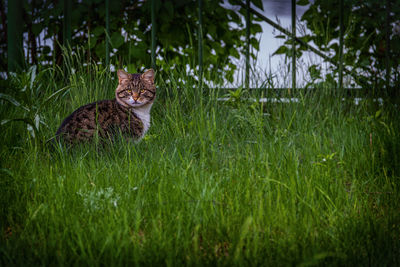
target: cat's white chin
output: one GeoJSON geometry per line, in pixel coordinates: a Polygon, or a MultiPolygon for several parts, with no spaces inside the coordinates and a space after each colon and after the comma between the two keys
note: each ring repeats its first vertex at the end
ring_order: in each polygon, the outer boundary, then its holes
{"type": "Polygon", "coordinates": [[[140,107],[146,104],[141,102],[140,102],[137,102],[133,103],[126,103],[131,107],[140,107]]]}
{"type": "Polygon", "coordinates": [[[135,101],[130,99],[126,101],[125,99],[125,101],[121,99],[120,99],[117,97],[116,99],[119,104],[127,108],[131,107],[136,108],[140,107],[145,105],[146,103],[135,101]]]}
{"type": "Polygon", "coordinates": [[[140,107],[144,105],[145,103],[146,105],[146,103],[139,101],[136,100],[136,102],[131,96],[129,99],[125,101],[126,103],[127,104],[132,107],[140,107]]]}
{"type": "Polygon", "coordinates": [[[123,102],[126,102],[124,103],[131,107],[139,107],[144,105],[144,103],[140,101],[137,101],[136,99],[136,101],[131,97],[123,102]]]}

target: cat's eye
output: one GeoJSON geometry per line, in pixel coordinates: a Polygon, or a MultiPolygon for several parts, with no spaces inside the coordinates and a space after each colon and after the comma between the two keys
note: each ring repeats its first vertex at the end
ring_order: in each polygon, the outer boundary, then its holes
{"type": "Polygon", "coordinates": [[[143,89],[139,92],[144,93],[146,91],[143,89]]]}
{"type": "Polygon", "coordinates": [[[128,93],[131,93],[133,91],[131,90],[127,90],[128,93]]]}

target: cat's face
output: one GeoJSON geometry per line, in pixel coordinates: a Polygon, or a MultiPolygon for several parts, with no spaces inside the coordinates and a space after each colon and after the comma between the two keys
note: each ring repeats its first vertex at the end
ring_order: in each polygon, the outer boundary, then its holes
{"type": "Polygon", "coordinates": [[[138,107],[152,103],[154,101],[156,94],[156,88],[154,84],[154,70],[150,69],[141,74],[130,74],[121,69],[117,71],[119,82],[118,86],[116,90],[116,98],[118,102],[122,105],[126,107],[138,107]]]}

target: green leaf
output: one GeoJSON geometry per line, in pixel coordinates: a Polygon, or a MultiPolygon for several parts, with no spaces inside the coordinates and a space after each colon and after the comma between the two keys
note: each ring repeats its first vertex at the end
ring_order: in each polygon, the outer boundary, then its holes
{"type": "Polygon", "coordinates": [[[257,7],[262,10],[263,10],[263,7],[262,0],[252,0],[251,2],[257,7]]]}
{"type": "Polygon", "coordinates": [[[111,42],[112,47],[114,48],[118,48],[124,43],[124,39],[119,32],[114,32],[111,36],[110,40],[111,42]]]}
{"type": "Polygon", "coordinates": [[[284,35],[277,35],[273,37],[276,37],[274,38],[281,39],[286,39],[286,36],[284,35]]]}
{"type": "Polygon", "coordinates": [[[92,49],[94,46],[95,48],[95,46],[97,42],[97,37],[91,37],[90,40],[89,44],[89,48],[92,49]]]}
{"type": "Polygon", "coordinates": [[[298,38],[304,42],[307,43],[312,40],[312,37],[309,35],[305,35],[301,37],[296,37],[298,38]]]}
{"type": "Polygon", "coordinates": [[[137,68],[136,64],[131,63],[127,65],[127,71],[130,73],[135,73],[137,72],[137,68]]]}
{"type": "Polygon", "coordinates": [[[382,109],[380,109],[375,113],[375,117],[376,119],[379,118],[382,112],[382,109]]]}
{"type": "Polygon", "coordinates": [[[365,67],[370,65],[370,60],[367,58],[362,58],[360,62],[359,63],[360,66],[365,67]]]}
{"type": "Polygon", "coordinates": [[[27,128],[30,132],[33,137],[38,136],[38,130],[34,122],[29,118],[17,118],[13,119],[5,119],[0,122],[0,125],[4,125],[12,122],[21,121],[27,124],[28,128],[27,128]]]}
{"type": "Polygon", "coordinates": [[[230,56],[231,56],[238,59],[240,58],[240,54],[238,52],[235,48],[231,48],[229,51],[230,56]]]}
{"type": "Polygon", "coordinates": [[[256,34],[262,32],[262,27],[259,25],[261,24],[255,23],[253,25],[252,23],[250,30],[251,34],[256,34]]]}
{"type": "Polygon", "coordinates": [[[68,86],[64,87],[58,90],[49,96],[43,103],[43,105],[45,105],[49,102],[54,99],[61,93],[71,88],[71,86],[68,86]]]}
{"type": "Polygon", "coordinates": [[[95,50],[96,55],[100,58],[104,58],[105,56],[105,42],[101,42],[103,43],[100,43],[96,45],[94,50],[95,50]]]}
{"type": "Polygon", "coordinates": [[[172,3],[167,1],[168,2],[163,3],[165,4],[163,5],[165,10],[166,10],[166,14],[164,13],[166,15],[172,18],[173,18],[174,12],[174,8],[172,3]]]}
{"type": "Polygon", "coordinates": [[[104,27],[101,27],[99,26],[95,28],[92,32],[95,36],[98,36],[103,34],[104,32],[104,27]]]}
{"type": "Polygon", "coordinates": [[[37,68],[35,64],[34,66],[30,67],[28,73],[29,76],[30,74],[30,87],[32,90],[35,80],[36,80],[37,68]]]}
{"type": "Polygon", "coordinates": [[[335,50],[336,53],[340,52],[339,51],[339,44],[338,43],[334,43],[330,45],[329,48],[335,50]]]}
{"type": "Polygon", "coordinates": [[[216,32],[216,26],[212,24],[211,24],[207,27],[207,31],[211,36],[215,36],[216,32]]]}
{"type": "Polygon", "coordinates": [[[310,74],[311,79],[314,80],[321,78],[321,70],[316,66],[318,65],[313,65],[309,67],[308,70],[310,74]]]}
{"type": "Polygon", "coordinates": [[[51,52],[51,48],[48,46],[44,46],[42,50],[42,53],[45,54],[49,54],[51,52]]]}
{"type": "Polygon", "coordinates": [[[33,35],[37,36],[42,32],[43,28],[42,24],[33,24],[32,27],[32,31],[33,35]]]}
{"type": "Polygon", "coordinates": [[[286,54],[288,53],[288,48],[285,46],[280,46],[273,54],[273,55],[286,54]]]}
{"type": "Polygon", "coordinates": [[[250,45],[258,51],[259,49],[259,41],[255,38],[251,38],[250,41],[250,45]]]}
{"type": "Polygon", "coordinates": [[[5,100],[9,102],[15,106],[17,107],[21,107],[28,111],[28,109],[23,106],[21,106],[21,104],[15,99],[11,96],[9,95],[0,93],[0,99],[1,99],[5,100]]]}
{"type": "Polygon", "coordinates": [[[132,57],[137,59],[142,58],[144,58],[146,55],[146,50],[140,47],[134,47],[134,48],[130,50],[130,56],[132,56],[132,57]]]}

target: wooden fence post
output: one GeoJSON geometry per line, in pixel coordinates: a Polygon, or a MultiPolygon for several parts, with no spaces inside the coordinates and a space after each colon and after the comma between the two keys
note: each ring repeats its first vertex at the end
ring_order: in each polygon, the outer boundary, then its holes
{"type": "Polygon", "coordinates": [[[110,34],[109,27],[109,0],[105,0],[105,15],[106,33],[106,48],[105,46],[106,52],[106,67],[109,72],[109,65],[110,53],[109,34],[110,34]]]}
{"type": "Polygon", "coordinates": [[[250,62],[250,26],[251,28],[250,22],[250,0],[246,0],[246,55],[245,64],[246,62],[245,77],[245,85],[246,89],[249,89],[249,82],[250,62]]]}
{"type": "Polygon", "coordinates": [[[14,72],[22,68],[24,60],[23,41],[23,23],[21,22],[22,14],[22,0],[9,0],[7,6],[8,9],[7,16],[8,21],[7,26],[7,34],[8,44],[7,48],[8,68],[8,72],[14,72]]]}
{"type": "Polygon", "coordinates": [[[385,39],[386,43],[385,50],[385,66],[386,70],[385,81],[385,85],[386,93],[389,94],[391,93],[389,88],[390,86],[390,56],[389,58],[390,50],[390,0],[386,0],[386,16],[385,39]]]}
{"type": "MultiPolygon", "coordinates": [[[[292,10],[291,14],[292,18],[292,90],[295,90],[296,88],[296,39],[296,0],[292,0],[292,10]]],[[[290,95],[290,90],[289,93],[290,95]]]]}
{"type": "Polygon", "coordinates": [[[200,87],[202,87],[203,71],[203,39],[202,20],[202,0],[198,0],[198,55],[199,73],[199,77],[200,87]]]}
{"type": "Polygon", "coordinates": [[[342,91],[343,85],[343,53],[344,39],[343,18],[343,10],[344,12],[343,5],[343,0],[339,0],[339,45],[339,90],[342,91]]]}
{"type": "Polygon", "coordinates": [[[64,4],[63,13],[64,14],[63,21],[63,44],[65,48],[71,45],[71,3],[72,5],[71,0],[64,0],[64,4]]]}
{"type": "Polygon", "coordinates": [[[155,54],[156,46],[156,27],[155,8],[155,0],[151,0],[151,21],[152,25],[151,36],[151,66],[154,70],[156,67],[156,58],[155,54]]]}

